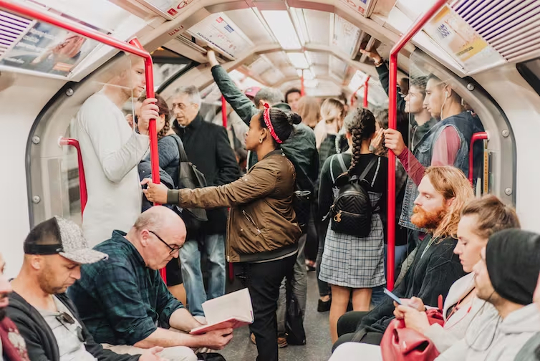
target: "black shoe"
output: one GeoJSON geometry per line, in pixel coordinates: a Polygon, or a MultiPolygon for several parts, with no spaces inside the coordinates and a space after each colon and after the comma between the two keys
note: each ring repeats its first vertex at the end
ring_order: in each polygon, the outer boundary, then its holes
{"type": "Polygon", "coordinates": [[[330,310],[331,304],[331,299],[330,299],[327,301],[322,301],[320,298],[318,301],[317,312],[327,312],[330,310]]]}

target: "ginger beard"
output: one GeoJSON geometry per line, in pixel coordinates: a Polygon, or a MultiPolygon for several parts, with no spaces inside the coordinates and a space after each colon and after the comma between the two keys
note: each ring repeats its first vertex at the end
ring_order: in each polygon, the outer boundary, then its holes
{"type": "Polygon", "coordinates": [[[411,222],[418,227],[422,229],[433,231],[437,229],[440,224],[442,220],[446,215],[448,211],[446,207],[444,206],[433,212],[429,212],[425,210],[419,206],[415,205],[413,209],[413,214],[411,218],[411,222]]]}

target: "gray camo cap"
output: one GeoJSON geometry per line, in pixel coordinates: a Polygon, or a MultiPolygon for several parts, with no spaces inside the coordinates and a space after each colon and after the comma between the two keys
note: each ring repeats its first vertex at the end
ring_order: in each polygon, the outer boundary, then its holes
{"type": "Polygon", "coordinates": [[[39,224],[33,228],[24,243],[24,254],[49,255],[58,254],[74,262],[81,264],[91,264],[108,258],[107,254],[89,248],[88,243],[84,236],[80,227],[72,221],[56,216],[39,224]]]}

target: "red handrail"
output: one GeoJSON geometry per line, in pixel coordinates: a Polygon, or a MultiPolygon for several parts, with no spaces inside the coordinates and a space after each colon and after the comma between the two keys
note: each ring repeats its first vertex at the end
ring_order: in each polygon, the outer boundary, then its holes
{"type": "MultiPolygon", "coordinates": [[[[12,12],[44,22],[59,27],[105,44],[134,55],[144,58],[145,62],[146,93],[149,98],[155,97],[153,81],[153,67],[151,54],[145,50],[137,39],[131,40],[129,44],[123,41],[119,40],[95,30],[88,28],[81,24],[57,15],[5,0],[0,0],[0,7],[12,12]]],[[[159,165],[159,156],[157,150],[157,140],[156,123],[155,119],[151,119],[149,123],[150,154],[152,173],[152,181],[155,183],[160,183],[159,165]]],[[[166,281],[164,268],[160,272],[165,281],[166,281]]]]}
{"type": "MultiPolygon", "coordinates": [[[[302,68],[301,83],[301,96],[305,96],[305,84],[304,71],[302,68]]],[[[284,100],[287,101],[287,99],[284,100]]]]}
{"type": "MultiPolygon", "coordinates": [[[[388,127],[391,129],[396,129],[397,123],[397,57],[399,52],[411,39],[435,14],[440,8],[446,4],[447,0],[437,0],[428,11],[415,21],[409,29],[393,47],[390,53],[389,66],[389,122],[388,127]]],[[[394,286],[395,246],[395,201],[396,197],[395,180],[395,171],[396,161],[395,154],[390,150],[388,156],[388,215],[387,220],[388,224],[387,281],[387,289],[392,290],[394,286]]]]}
{"type": "Polygon", "coordinates": [[[222,94],[221,101],[221,105],[222,121],[223,127],[227,128],[227,105],[226,100],[222,94]]]}
{"type": "Polygon", "coordinates": [[[364,108],[368,108],[369,103],[368,102],[368,95],[370,75],[368,75],[364,83],[364,93],[363,106],[364,108]]]}
{"type": "Polygon", "coordinates": [[[477,132],[479,133],[474,133],[471,139],[469,151],[469,180],[472,186],[474,177],[473,171],[474,165],[474,151],[473,147],[475,142],[479,140],[488,140],[488,134],[485,132],[477,132]]]}
{"type": "Polygon", "coordinates": [[[85,175],[82,156],[79,143],[76,139],[68,138],[61,138],[59,143],[62,147],[67,145],[72,146],[76,149],[77,153],[78,166],[80,195],[81,209],[81,217],[83,216],[84,210],[87,203],[87,191],[86,184],[85,175]]]}

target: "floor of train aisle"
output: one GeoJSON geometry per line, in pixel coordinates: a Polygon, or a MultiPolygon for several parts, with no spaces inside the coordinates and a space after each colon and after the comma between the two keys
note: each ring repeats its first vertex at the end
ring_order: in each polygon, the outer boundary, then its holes
{"type": "MultiPolygon", "coordinates": [[[[322,313],[317,312],[318,294],[317,281],[315,272],[308,272],[308,293],[306,314],[304,322],[304,326],[306,333],[306,345],[302,346],[294,346],[290,345],[284,348],[279,349],[279,361],[327,361],[330,357],[332,344],[330,339],[329,328],[328,312],[322,313]]],[[[235,330],[233,340],[225,349],[219,352],[229,361],[254,361],[257,354],[256,346],[249,340],[249,327],[242,327],[235,330]]]]}

